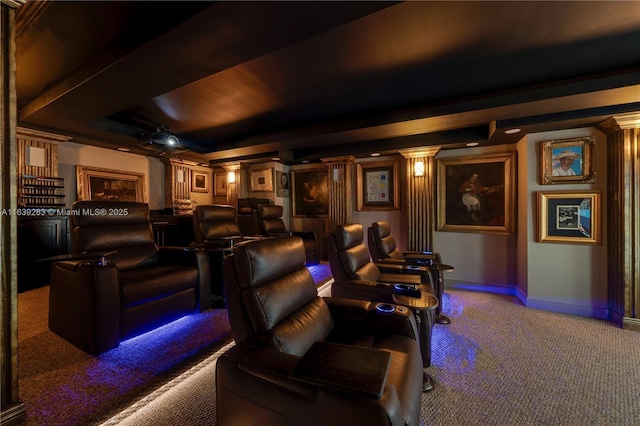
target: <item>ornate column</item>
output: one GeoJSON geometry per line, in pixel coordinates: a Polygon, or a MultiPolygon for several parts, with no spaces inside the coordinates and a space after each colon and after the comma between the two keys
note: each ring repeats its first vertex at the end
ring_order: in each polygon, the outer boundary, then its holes
{"type": "MultiPolygon", "coordinates": [[[[1,356],[2,360],[0,392],[2,424],[13,425],[26,423],[26,412],[24,404],[19,400],[18,384],[17,289],[17,214],[1,214],[0,219],[0,270],[2,311],[1,340],[1,356]]],[[[1,0],[0,5],[0,114],[1,118],[0,131],[1,136],[0,147],[0,207],[10,212],[17,208],[17,116],[16,93],[16,51],[15,36],[16,26],[15,19],[16,11],[25,1],[17,1],[1,0]]]]}
{"type": "Polygon", "coordinates": [[[608,239],[608,305],[612,321],[621,327],[640,331],[640,250],[640,200],[639,196],[640,180],[640,111],[611,117],[603,122],[598,127],[607,134],[607,214],[608,218],[605,231],[608,239]]]}
{"type": "Polygon", "coordinates": [[[433,249],[433,234],[436,220],[435,197],[436,179],[435,156],[441,149],[440,145],[402,150],[398,151],[406,160],[406,168],[407,208],[408,228],[407,249],[420,251],[433,249]],[[422,173],[415,173],[421,168],[422,173]]]}
{"type": "Polygon", "coordinates": [[[356,158],[352,156],[341,156],[321,159],[328,167],[329,191],[329,201],[328,230],[332,233],[337,225],[350,223],[352,218],[353,205],[352,186],[352,165],[356,158]]]}

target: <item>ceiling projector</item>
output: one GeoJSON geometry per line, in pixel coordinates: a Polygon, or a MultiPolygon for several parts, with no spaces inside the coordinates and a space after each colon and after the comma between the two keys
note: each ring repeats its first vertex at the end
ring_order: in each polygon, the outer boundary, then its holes
{"type": "Polygon", "coordinates": [[[142,148],[157,152],[168,152],[175,153],[187,151],[187,149],[181,145],[179,138],[165,130],[158,130],[150,134],[143,134],[139,140],[138,146],[142,148]]]}

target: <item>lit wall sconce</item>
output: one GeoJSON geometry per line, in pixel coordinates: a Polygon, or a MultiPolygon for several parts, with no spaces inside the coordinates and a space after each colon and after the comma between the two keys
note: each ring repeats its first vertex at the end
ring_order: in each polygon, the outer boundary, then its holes
{"type": "Polygon", "coordinates": [[[185,181],[185,171],[183,170],[177,170],[176,173],[176,179],[178,183],[184,183],[185,181]]]}
{"type": "Polygon", "coordinates": [[[228,174],[228,178],[227,180],[229,184],[234,183],[236,182],[236,178],[235,171],[229,171],[228,174]]]}
{"type": "Polygon", "coordinates": [[[425,163],[422,161],[416,161],[414,164],[414,176],[417,177],[423,177],[425,174],[425,163]]]}
{"type": "Polygon", "coordinates": [[[340,169],[333,169],[333,182],[339,182],[343,180],[342,177],[342,170],[340,169]]]}

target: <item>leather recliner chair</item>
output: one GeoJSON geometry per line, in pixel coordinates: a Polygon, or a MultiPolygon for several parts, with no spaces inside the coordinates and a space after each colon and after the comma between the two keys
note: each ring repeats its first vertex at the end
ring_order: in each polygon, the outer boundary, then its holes
{"type": "MultiPolygon", "coordinates": [[[[442,263],[441,255],[437,252],[402,251],[397,248],[396,242],[391,233],[391,229],[390,224],[386,221],[379,221],[373,223],[368,229],[368,245],[371,256],[374,262],[395,263],[402,265],[414,265],[426,268],[431,283],[435,289],[437,298],[442,301],[444,290],[444,271],[452,271],[454,267],[442,263]]],[[[436,307],[436,322],[442,324],[450,324],[449,318],[442,314],[442,302],[436,307]]]]}
{"type": "Polygon", "coordinates": [[[315,265],[319,263],[318,247],[317,236],[315,232],[309,231],[287,231],[286,227],[282,218],[283,214],[283,206],[279,205],[259,204],[257,211],[258,222],[262,235],[270,237],[293,235],[299,236],[303,241],[305,249],[307,266],[315,265]]]}
{"type": "MultiPolygon", "coordinates": [[[[394,264],[375,263],[371,261],[367,246],[363,243],[364,233],[362,225],[357,223],[336,226],[334,233],[327,235],[328,258],[334,281],[331,290],[332,296],[391,303],[398,285],[408,285],[435,295],[435,290],[426,282],[422,282],[424,268],[394,264]]],[[[420,343],[424,368],[431,366],[431,350],[432,332],[436,313],[432,310],[423,310],[418,312],[420,323],[420,343]]],[[[431,386],[425,382],[425,389],[431,386]]]]}
{"type": "Polygon", "coordinates": [[[223,259],[231,253],[234,244],[245,240],[240,230],[236,217],[236,211],[233,206],[217,204],[215,205],[200,205],[196,207],[193,216],[194,234],[196,242],[195,247],[203,248],[208,252],[211,271],[211,303],[213,307],[224,308],[223,267],[223,259]]]}
{"type": "Polygon", "coordinates": [[[373,425],[419,425],[422,368],[415,319],[408,309],[391,305],[395,312],[382,312],[383,304],[360,300],[319,297],[313,280],[306,266],[303,242],[298,236],[256,240],[236,245],[232,255],[225,260],[225,285],[230,323],[236,345],[218,358],[216,372],[217,424],[222,426],[231,424],[290,425],[368,424],[373,425]],[[359,388],[347,389],[349,380],[366,373],[371,364],[366,361],[381,351],[391,353],[390,362],[381,374],[386,374],[386,381],[378,396],[362,395],[359,388]],[[315,376],[338,370],[353,371],[338,378],[340,390],[332,382],[299,377],[296,369],[307,360],[318,346],[329,350],[310,371],[315,376]],[[335,348],[350,354],[364,352],[366,357],[352,360],[331,356],[335,348]]]}
{"type": "Polygon", "coordinates": [[[83,214],[70,216],[72,249],[73,253],[68,260],[52,263],[49,303],[49,328],[79,348],[91,354],[98,354],[118,346],[120,341],[143,333],[188,314],[205,310],[209,307],[210,281],[208,260],[205,252],[181,247],[158,247],[154,241],[147,204],[134,202],[75,201],[72,209],[83,214]]]}

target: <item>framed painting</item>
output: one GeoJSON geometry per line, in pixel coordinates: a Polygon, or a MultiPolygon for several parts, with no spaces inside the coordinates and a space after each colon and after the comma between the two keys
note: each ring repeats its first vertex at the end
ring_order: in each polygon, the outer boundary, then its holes
{"type": "Polygon", "coordinates": [[[286,172],[276,171],[276,196],[279,197],[288,198],[290,195],[290,183],[289,174],[286,172]]]}
{"type": "Polygon", "coordinates": [[[327,216],[329,212],[329,197],[328,174],[328,169],[324,167],[322,168],[300,170],[291,172],[292,182],[293,206],[293,215],[297,217],[320,217],[327,216]]]}
{"type": "Polygon", "coordinates": [[[141,173],[100,168],[78,165],[76,168],[77,190],[77,196],[78,200],[128,201],[147,202],[147,198],[145,186],[145,174],[141,173]]]}
{"type": "Polygon", "coordinates": [[[250,176],[250,187],[251,191],[256,192],[273,192],[273,168],[266,168],[264,169],[251,171],[250,176]]]}
{"type": "Polygon", "coordinates": [[[204,193],[209,192],[210,173],[208,172],[201,171],[195,170],[191,170],[191,192],[200,192],[204,193]]]}
{"type": "Polygon", "coordinates": [[[214,195],[219,196],[223,196],[227,194],[227,185],[228,185],[227,181],[228,177],[226,172],[220,172],[214,174],[214,195]]]}
{"type": "Polygon", "coordinates": [[[595,137],[586,137],[570,139],[545,141],[540,143],[541,173],[541,184],[576,183],[593,183],[596,181],[595,168],[595,159],[594,155],[595,147],[595,137]]]}
{"type": "Polygon", "coordinates": [[[559,192],[538,192],[538,201],[537,205],[538,215],[538,242],[544,242],[587,244],[601,244],[600,211],[600,191],[571,191],[559,192]]]}
{"type": "Polygon", "coordinates": [[[361,163],[356,165],[356,181],[357,211],[363,211],[396,210],[399,208],[398,175],[398,161],[381,162],[361,163]]]}
{"type": "Polygon", "coordinates": [[[465,232],[495,234],[513,234],[515,230],[515,153],[495,155],[441,159],[437,161],[438,177],[438,220],[438,231],[465,232]]]}

